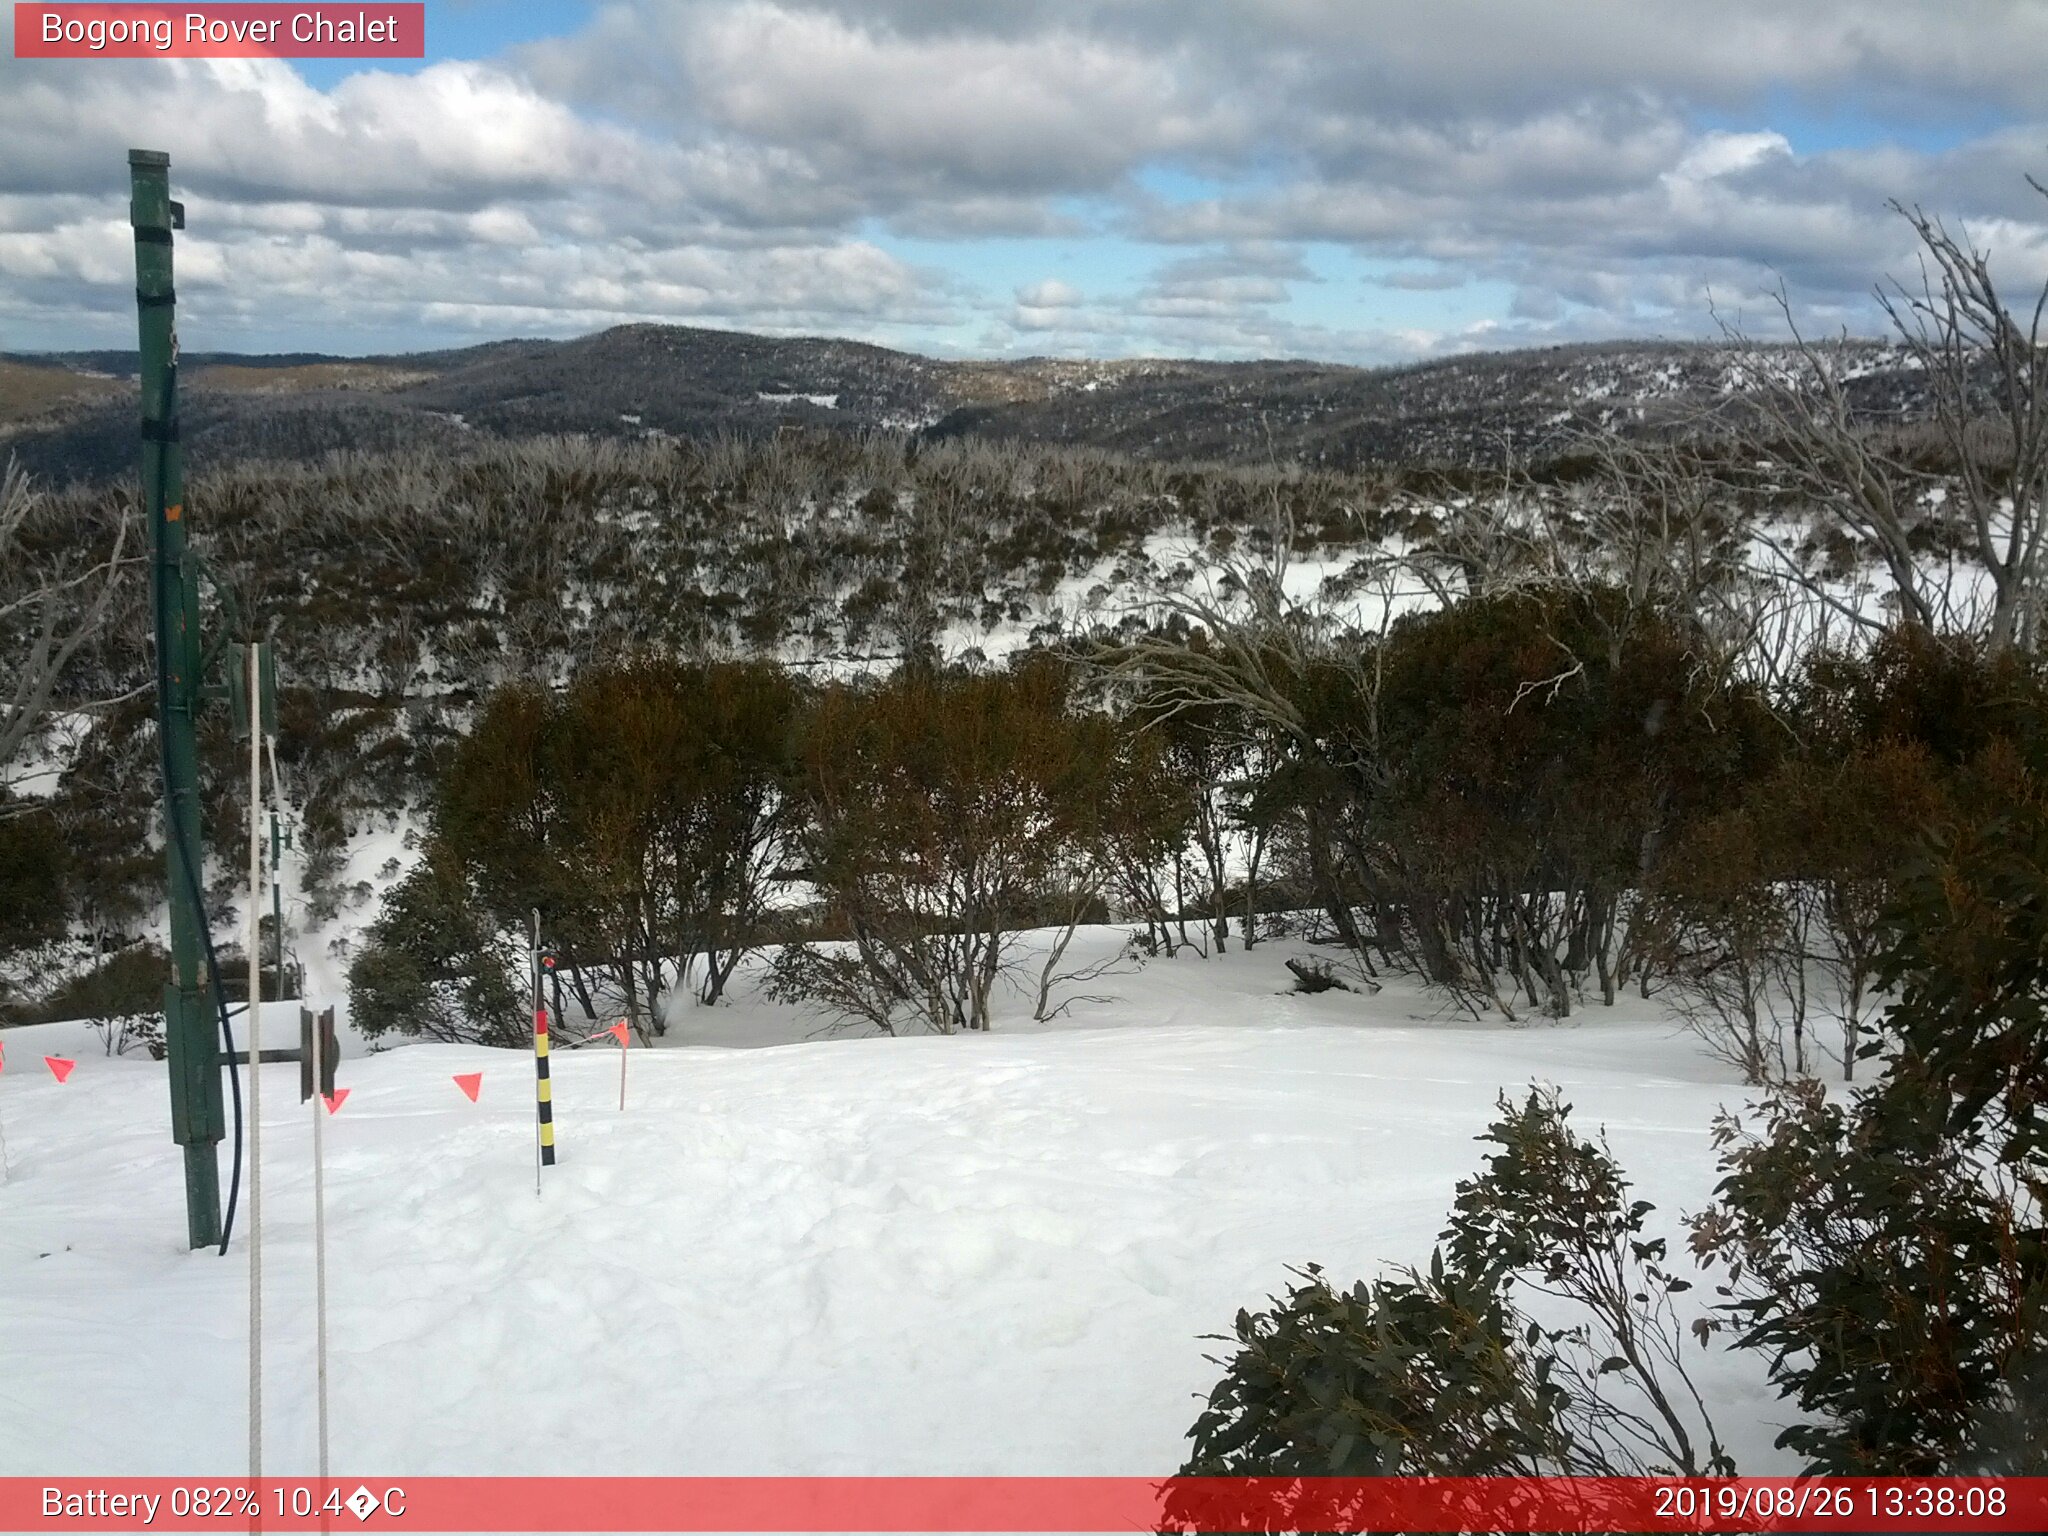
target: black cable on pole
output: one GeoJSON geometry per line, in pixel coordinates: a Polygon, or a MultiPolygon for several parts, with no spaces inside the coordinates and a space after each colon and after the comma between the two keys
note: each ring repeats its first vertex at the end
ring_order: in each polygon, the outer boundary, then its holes
{"type": "MultiPolygon", "coordinates": [[[[180,831],[179,835],[181,859],[194,904],[199,913],[201,937],[217,1008],[222,1037],[227,1055],[233,1111],[234,1139],[229,1197],[224,1213],[219,1256],[226,1256],[236,1213],[243,1166],[244,1136],[243,1101],[234,1041],[219,967],[203,905],[203,897],[194,872],[194,861],[180,831]]],[[[260,1002],[252,1001],[251,1008],[260,1006],[260,1002]]]]}
{"type": "MultiPolygon", "coordinates": [[[[235,1047],[221,976],[194,857],[172,799],[172,776],[168,736],[159,718],[160,770],[164,789],[167,837],[177,855],[194,911],[217,1010],[221,1034],[227,1054],[233,1110],[234,1145],[229,1196],[223,1219],[218,1255],[226,1256],[237,1207],[243,1160],[244,1122],[239,1070],[234,1058],[235,1047]]],[[[155,626],[160,710],[168,704],[169,692],[168,641],[166,618],[167,575],[159,553],[155,626]]],[[[176,419],[176,363],[172,362],[166,388],[166,419],[176,419]]],[[[166,455],[158,456],[156,503],[160,508],[167,498],[166,455]]]]}

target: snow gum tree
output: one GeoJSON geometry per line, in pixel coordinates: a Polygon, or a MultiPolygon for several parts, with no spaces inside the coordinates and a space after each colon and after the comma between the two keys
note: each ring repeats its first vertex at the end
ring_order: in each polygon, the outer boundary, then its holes
{"type": "Polygon", "coordinates": [[[1145,953],[1174,955],[1179,947],[1171,870],[1184,858],[1198,812],[1190,787],[1174,773],[1160,736],[1127,720],[1119,742],[1116,771],[1110,775],[1096,809],[1101,838],[1100,853],[1109,888],[1126,917],[1138,924],[1133,936],[1145,953]]]}
{"type": "Polygon", "coordinates": [[[1489,993],[1501,971],[1541,1012],[1569,1014],[1580,977],[1595,974],[1607,1001],[1618,987],[1617,948],[1626,899],[1640,877],[1645,851],[1743,771],[1755,737],[1752,700],[1720,686],[1686,632],[1605,588],[1504,592],[1396,624],[1373,663],[1379,680],[1368,736],[1352,732],[1354,845],[1374,867],[1389,870],[1422,953],[1450,956],[1489,993]]]}
{"type": "Polygon", "coordinates": [[[2038,734],[2044,696],[2039,669],[2011,650],[1898,625],[1864,651],[1822,651],[1800,663],[1778,704],[1779,755],[1742,776],[1729,803],[1691,818],[1664,843],[1646,874],[1632,944],[1678,1013],[1752,1084],[1775,1083],[1815,1070],[1831,1055],[1849,1079],[1869,1035],[1885,919],[1916,859],[1919,833],[1952,821],[1979,765],[1995,753],[2027,750],[2038,734]]]}
{"type": "Polygon", "coordinates": [[[1010,673],[975,676],[908,668],[881,685],[826,692],[811,715],[798,783],[809,822],[801,840],[805,867],[828,911],[827,930],[845,933],[845,943],[789,945],[776,965],[778,994],[890,1033],[912,1026],[940,1033],[989,1029],[994,989],[1008,969],[1016,929],[1027,926],[1078,858],[1095,865],[1107,781],[1115,756],[1114,727],[1106,717],[1068,709],[1066,680],[1057,664],[1036,660],[1010,673]]]}
{"type": "Polygon", "coordinates": [[[387,894],[381,912],[351,964],[348,978],[352,1024],[371,1040],[390,1032],[439,1041],[515,1047],[530,1039],[531,1021],[516,981],[521,961],[511,933],[490,923],[465,872],[444,847],[434,847],[425,860],[387,894]]]}
{"type": "Polygon", "coordinates": [[[1658,845],[1681,820],[1724,799],[1756,765],[1762,710],[1755,696],[1729,683],[1697,635],[1608,587],[1562,586],[1502,590],[1397,620],[1383,635],[1328,634],[1308,639],[1276,615],[1260,641],[1256,613],[1227,638],[1141,644],[1108,664],[1111,678],[1149,686],[1160,710],[1198,725],[1228,705],[1257,721],[1261,775],[1249,798],[1268,825],[1285,821],[1318,902],[1351,948],[1412,965],[1429,981],[1512,1014],[1514,993],[1551,1016],[1568,1015],[1588,976],[1610,1002],[1624,979],[1627,910],[1658,845]]]}
{"type": "Polygon", "coordinates": [[[498,692],[455,753],[441,790],[436,826],[449,855],[463,866],[494,922],[519,932],[535,908],[585,1010],[594,1015],[599,984],[644,1033],[662,1032],[661,1002],[676,984],[689,984],[700,1003],[716,1003],[746,948],[755,941],[795,808],[785,786],[799,707],[798,687],[778,668],[766,663],[699,664],[648,656],[583,670],[558,697],[526,684],[498,692]]]}

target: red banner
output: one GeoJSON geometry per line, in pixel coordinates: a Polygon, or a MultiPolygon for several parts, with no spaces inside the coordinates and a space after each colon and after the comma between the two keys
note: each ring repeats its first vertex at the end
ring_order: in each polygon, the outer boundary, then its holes
{"type": "Polygon", "coordinates": [[[425,4],[364,2],[352,4],[27,4],[14,4],[15,57],[22,58],[198,58],[202,57],[423,58],[425,53],[425,4]]]}
{"type": "Polygon", "coordinates": [[[2048,1478],[1977,1479],[1067,1478],[359,1478],[262,1480],[0,1478],[0,1530],[183,1531],[209,1530],[485,1532],[1236,1532],[1240,1531],[1417,1532],[2036,1532],[2048,1530],[2048,1478]]]}

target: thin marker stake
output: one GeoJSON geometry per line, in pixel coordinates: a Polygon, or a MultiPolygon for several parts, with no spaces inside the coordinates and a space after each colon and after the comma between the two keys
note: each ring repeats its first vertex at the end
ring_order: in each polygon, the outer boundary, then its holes
{"type": "Polygon", "coordinates": [[[537,1096],[536,1195],[541,1191],[541,1168],[554,1165],[555,1153],[549,1058],[549,1030],[547,1010],[542,999],[539,954],[539,911],[533,912],[530,966],[537,1096]]]}
{"type": "Polygon", "coordinates": [[[262,1309],[260,1140],[261,1124],[261,1038],[262,1006],[260,976],[262,749],[259,645],[252,641],[246,648],[250,757],[248,966],[250,1095],[248,1142],[250,1182],[249,1285],[249,1458],[252,1483],[262,1476],[262,1309]]]}
{"type": "Polygon", "coordinates": [[[537,1005],[535,1015],[535,1043],[537,1082],[537,1128],[538,1160],[536,1174],[536,1186],[538,1191],[540,1166],[553,1166],[555,1159],[554,1131],[552,1113],[549,1022],[546,1005],[537,1005]]]}
{"type": "Polygon", "coordinates": [[[323,1121],[333,1112],[325,1101],[324,1022],[316,1016],[312,1036],[314,1094],[311,1103],[313,1119],[313,1169],[314,1217],[318,1471],[323,1509],[328,1492],[329,1466],[329,1414],[323,1121]]]}

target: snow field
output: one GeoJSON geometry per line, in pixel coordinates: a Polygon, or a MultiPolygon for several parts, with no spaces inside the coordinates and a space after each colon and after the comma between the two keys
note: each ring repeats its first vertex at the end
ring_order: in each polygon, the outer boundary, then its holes
{"type": "MultiPolygon", "coordinates": [[[[1094,985],[1120,995],[1057,1027],[1017,1022],[986,1036],[802,1040],[810,1023],[753,997],[687,1020],[662,1048],[633,1054],[623,1115],[612,1046],[555,1051],[552,1066],[561,1161],[534,1195],[533,1066],[523,1053],[427,1044],[344,1061],[348,1103],[326,1124],[334,1464],[338,1474],[1159,1474],[1174,1470],[1223,1345],[1205,1341],[1315,1260],[1339,1283],[1426,1258],[1500,1089],[1561,1085],[1584,1131],[1601,1125],[1680,1254],[1679,1213],[1703,1204],[1714,1180],[1707,1121],[1742,1089],[1645,1004],[1530,1029],[1457,1023],[1419,993],[1287,995],[1282,961],[1302,948],[1278,943],[1205,961],[1184,956],[1094,985]],[[482,1069],[483,1094],[472,1106],[449,1077],[482,1069]],[[687,1042],[744,1036],[785,1042],[763,1050],[687,1042]]],[[[232,1474],[245,1470],[246,1258],[184,1252],[181,1178],[158,1066],[88,1055],[60,1087],[37,1059],[74,1025],[7,1031],[0,1109],[12,1170],[0,1189],[0,1474],[232,1474]]],[[[265,1068],[266,1472],[313,1471],[310,1108],[296,1103],[296,1067],[265,1068]]],[[[1717,1350],[1691,1358],[1746,1472],[1785,1470],[1768,1445],[1781,1416],[1752,1361],[1717,1350]]]]}

